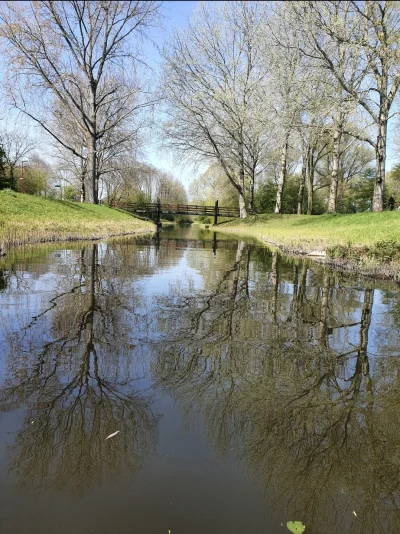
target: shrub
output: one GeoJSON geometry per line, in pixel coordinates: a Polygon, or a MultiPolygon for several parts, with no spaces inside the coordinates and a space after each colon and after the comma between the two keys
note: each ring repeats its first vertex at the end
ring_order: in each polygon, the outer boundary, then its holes
{"type": "Polygon", "coordinates": [[[328,257],[335,259],[342,259],[347,258],[348,251],[348,247],[341,245],[334,245],[336,246],[329,247],[326,249],[326,253],[328,257]]]}
{"type": "Polygon", "coordinates": [[[355,247],[350,244],[346,245],[337,245],[330,247],[326,249],[327,256],[333,259],[344,259],[352,261],[356,261],[360,260],[361,256],[367,252],[368,252],[368,249],[361,247],[355,247]]]}
{"type": "Polygon", "coordinates": [[[369,250],[368,253],[369,256],[378,260],[387,262],[396,259],[400,259],[400,242],[393,240],[382,240],[373,245],[369,250]]]}

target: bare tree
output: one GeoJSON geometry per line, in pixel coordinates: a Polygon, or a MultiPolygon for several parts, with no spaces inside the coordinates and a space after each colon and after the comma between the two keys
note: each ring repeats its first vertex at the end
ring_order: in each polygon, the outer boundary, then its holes
{"type": "Polygon", "coordinates": [[[169,120],[164,127],[168,145],[184,155],[219,164],[231,184],[237,190],[241,217],[247,217],[245,180],[249,168],[253,167],[258,157],[252,162],[246,161],[250,151],[253,132],[257,132],[254,119],[262,103],[256,90],[266,74],[266,68],[257,56],[257,46],[264,10],[257,2],[237,2],[233,3],[210,4],[204,3],[199,5],[196,15],[185,31],[176,32],[164,51],[165,67],[163,83],[168,106],[167,111],[169,120]]]}
{"type": "MultiPolygon", "coordinates": [[[[109,184],[113,182],[116,175],[115,171],[120,171],[128,154],[139,154],[141,142],[141,130],[146,127],[145,119],[138,121],[130,121],[130,123],[108,131],[99,142],[97,152],[97,175],[99,199],[105,189],[109,192],[109,184]]],[[[57,114],[54,118],[53,129],[58,132],[59,137],[64,138],[74,147],[76,153],[73,153],[55,142],[55,155],[64,169],[68,169],[74,176],[80,187],[80,198],[82,203],[86,198],[86,192],[90,187],[88,180],[88,150],[86,140],[80,131],[76,129],[68,114],[57,114]],[[75,154],[80,154],[78,158],[75,154]]],[[[104,117],[100,118],[99,123],[107,122],[112,114],[109,109],[104,117]]]]}
{"type": "Polygon", "coordinates": [[[298,32],[294,31],[284,14],[285,7],[278,6],[274,13],[268,19],[265,33],[264,50],[264,59],[269,65],[269,75],[268,82],[265,86],[265,99],[268,103],[268,113],[264,120],[266,121],[265,128],[271,129],[271,122],[279,148],[279,174],[275,210],[278,214],[282,212],[282,204],[287,175],[287,166],[290,137],[298,124],[305,103],[304,88],[310,86],[306,81],[305,72],[303,68],[303,59],[297,44],[298,32]],[[285,45],[281,42],[284,34],[285,45]]]}
{"type": "Polygon", "coordinates": [[[157,196],[162,202],[182,204],[186,204],[188,201],[187,193],[184,187],[179,180],[175,179],[172,174],[163,171],[159,171],[157,177],[156,189],[155,190],[157,196]]]}
{"type": "Polygon", "coordinates": [[[140,203],[155,202],[158,196],[162,202],[170,203],[185,204],[188,202],[186,190],[180,181],[174,178],[172,174],[165,172],[145,163],[138,162],[132,154],[127,153],[121,158],[118,166],[104,176],[103,180],[105,188],[107,201],[111,205],[121,202],[133,202],[140,203]]]}
{"type": "Polygon", "coordinates": [[[135,35],[142,35],[158,14],[160,1],[107,1],[103,2],[70,0],[63,2],[44,1],[20,3],[6,2],[0,7],[0,34],[5,43],[11,77],[10,92],[15,106],[37,122],[62,145],[77,157],[81,157],[75,146],[59,135],[52,127],[44,111],[52,110],[55,102],[63,114],[68,115],[85,139],[87,148],[88,171],[90,178],[90,201],[98,203],[99,149],[103,139],[130,117],[138,108],[149,105],[149,99],[144,97],[138,106],[131,107],[132,95],[137,95],[137,85],[131,83],[130,73],[134,73],[138,66],[136,51],[133,40],[135,35]],[[33,99],[28,103],[24,97],[25,91],[40,97],[48,104],[39,110],[33,105],[33,99]]]}
{"type": "Polygon", "coordinates": [[[50,135],[50,141],[54,149],[54,155],[58,162],[58,167],[71,176],[71,180],[79,184],[80,202],[85,202],[86,198],[87,182],[87,156],[88,152],[86,140],[84,133],[76,126],[74,117],[70,113],[65,113],[62,106],[55,102],[49,119],[49,129],[56,135],[57,139],[63,140],[63,145],[50,135]]]}
{"type": "MultiPolygon", "coordinates": [[[[205,172],[201,174],[198,178],[192,181],[190,185],[189,192],[192,200],[197,204],[214,205],[215,200],[219,200],[220,205],[237,207],[237,196],[236,191],[230,184],[226,184],[226,178],[222,168],[217,164],[213,164],[207,168],[205,172]]],[[[249,196],[249,202],[251,197],[249,196]]]]}

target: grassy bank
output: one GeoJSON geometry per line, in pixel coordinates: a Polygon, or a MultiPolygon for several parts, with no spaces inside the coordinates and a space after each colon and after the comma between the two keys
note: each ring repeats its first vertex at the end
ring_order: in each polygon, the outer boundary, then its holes
{"type": "Polygon", "coordinates": [[[397,279],[400,275],[400,212],[392,212],[372,213],[368,212],[349,215],[332,215],[310,216],[284,215],[265,214],[249,217],[244,220],[236,220],[225,223],[216,228],[220,231],[239,235],[255,237],[288,253],[304,255],[313,253],[323,261],[348,269],[355,269],[365,274],[380,275],[397,279]]]}
{"type": "Polygon", "coordinates": [[[139,219],[128,214],[102,206],[75,203],[25,195],[8,190],[0,191],[0,248],[4,252],[11,246],[27,243],[33,243],[51,241],[94,239],[106,238],[115,235],[152,231],[154,227],[153,223],[139,219]]]}

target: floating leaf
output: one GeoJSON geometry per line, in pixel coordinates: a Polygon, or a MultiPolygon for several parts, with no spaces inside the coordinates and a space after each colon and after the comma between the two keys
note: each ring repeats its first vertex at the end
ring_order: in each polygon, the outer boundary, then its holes
{"type": "Polygon", "coordinates": [[[113,433],[108,436],[107,436],[106,440],[118,434],[120,431],[117,431],[113,433]]]}
{"type": "Polygon", "coordinates": [[[294,534],[301,534],[303,533],[305,529],[305,525],[303,525],[303,523],[299,521],[293,521],[295,522],[289,521],[288,521],[286,527],[294,534]]]}

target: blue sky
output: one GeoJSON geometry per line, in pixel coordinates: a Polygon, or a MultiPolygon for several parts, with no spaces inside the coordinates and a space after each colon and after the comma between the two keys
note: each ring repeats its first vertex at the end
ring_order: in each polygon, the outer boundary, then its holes
{"type": "MultiPolygon", "coordinates": [[[[157,71],[161,68],[161,57],[156,47],[162,48],[163,43],[175,28],[183,28],[193,13],[198,1],[168,1],[163,4],[162,9],[162,14],[164,18],[162,29],[157,28],[152,31],[150,36],[156,45],[149,43],[145,44],[145,51],[149,64],[157,71]]],[[[145,152],[145,158],[147,162],[160,169],[171,172],[175,177],[180,179],[187,186],[198,173],[198,169],[189,166],[181,167],[174,161],[173,156],[160,149],[159,141],[153,133],[150,145],[147,145],[145,152]]]]}

